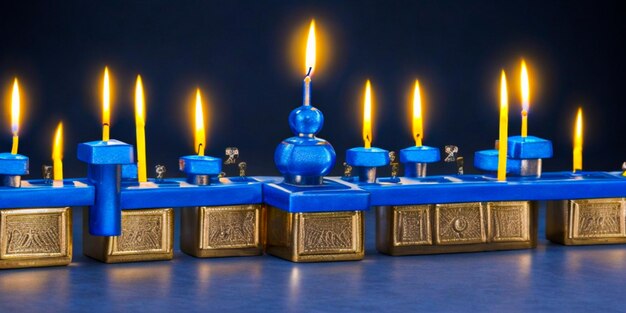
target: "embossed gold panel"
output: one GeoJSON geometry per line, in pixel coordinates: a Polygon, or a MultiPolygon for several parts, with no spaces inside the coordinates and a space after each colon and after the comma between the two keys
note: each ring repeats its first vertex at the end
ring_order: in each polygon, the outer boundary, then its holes
{"type": "Polygon", "coordinates": [[[68,206],[63,208],[40,208],[18,209],[6,209],[0,210],[0,269],[9,268],[38,267],[47,266],[69,265],[72,258],[72,243],[71,210],[68,206]]]}
{"type": "Polygon", "coordinates": [[[256,204],[244,205],[182,208],[181,243],[181,251],[196,257],[215,257],[259,255],[263,253],[263,245],[262,241],[264,228],[262,223],[264,211],[262,205],[256,204]]]}
{"type": "Polygon", "coordinates": [[[609,244],[626,243],[626,203],[624,198],[606,198],[604,199],[589,199],[573,200],[553,201],[549,203],[546,218],[546,234],[548,239],[554,242],[569,245],[609,244]]]}
{"type": "Polygon", "coordinates": [[[450,204],[428,205],[390,206],[376,207],[376,244],[378,251],[392,255],[404,255],[466,252],[531,248],[536,246],[537,234],[536,228],[537,214],[537,202],[518,201],[514,202],[455,203],[450,204]]]}
{"type": "Polygon", "coordinates": [[[363,230],[363,212],[359,211],[309,213],[289,213],[270,206],[268,210],[268,220],[267,253],[295,262],[311,262],[334,261],[361,260],[364,255],[363,230]]]}
{"type": "Polygon", "coordinates": [[[161,260],[171,260],[173,256],[174,213],[172,208],[122,210],[122,232],[120,236],[91,236],[88,231],[88,210],[84,210],[83,233],[83,251],[85,255],[107,263],[114,263],[161,260]]]}

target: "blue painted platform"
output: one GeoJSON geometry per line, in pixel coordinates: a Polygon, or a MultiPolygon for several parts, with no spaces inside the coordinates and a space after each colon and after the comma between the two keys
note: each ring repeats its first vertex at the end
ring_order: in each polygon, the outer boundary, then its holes
{"type": "MultiPolygon", "coordinates": [[[[393,181],[388,178],[379,178],[376,184],[366,184],[354,185],[370,192],[370,205],[375,206],[468,202],[491,201],[542,200],[579,199],[621,197],[626,196],[626,177],[622,176],[620,172],[583,172],[579,173],[565,172],[549,172],[542,174],[542,178],[528,177],[507,177],[507,181],[499,183],[493,175],[469,175],[429,176],[422,178],[406,178],[402,177],[393,181]]],[[[338,181],[342,178],[332,178],[331,180],[338,181]]]]}
{"type": "Polygon", "coordinates": [[[262,203],[262,185],[263,179],[248,177],[232,177],[228,178],[212,179],[211,184],[204,186],[195,185],[187,183],[185,179],[168,179],[158,182],[151,180],[147,183],[141,184],[126,181],[122,182],[121,203],[122,209],[168,208],[173,207],[215,206],[262,203]]]}
{"type": "Polygon", "coordinates": [[[55,185],[45,183],[43,180],[36,180],[22,181],[22,187],[18,188],[6,187],[0,187],[0,209],[15,208],[50,207],[62,207],[69,206],[76,207],[92,205],[94,201],[95,189],[93,186],[87,184],[86,180],[82,179],[68,179],[63,181],[62,186],[55,182],[55,185]]]}

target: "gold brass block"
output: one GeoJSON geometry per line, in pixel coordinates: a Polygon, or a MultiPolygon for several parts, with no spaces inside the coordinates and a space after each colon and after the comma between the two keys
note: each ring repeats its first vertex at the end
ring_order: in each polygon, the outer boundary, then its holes
{"type": "Polygon", "coordinates": [[[83,215],[83,253],[90,257],[106,263],[115,263],[162,260],[171,260],[173,256],[174,218],[174,212],[172,208],[122,210],[122,232],[120,236],[93,236],[89,234],[88,209],[86,208],[83,215]]]}
{"type": "Polygon", "coordinates": [[[379,252],[391,255],[411,255],[486,251],[535,248],[537,240],[537,202],[521,201],[519,202],[481,202],[426,205],[390,206],[376,207],[376,245],[379,252]]]}
{"type": "Polygon", "coordinates": [[[311,213],[291,213],[269,206],[268,211],[268,231],[266,252],[275,256],[295,262],[315,262],[361,260],[364,256],[364,248],[363,231],[364,227],[362,211],[329,212],[311,213]]]}
{"type": "Polygon", "coordinates": [[[584,245],[607,244],[615,244],[626,243],[626,198],[606,198],[604,199],[593,199],[571,200],[552,201],[548,202],[546,218],[546,236],[550,241],[566,245],[584,245]]]}
{"type": "Polygon", "coordinates": [[[6,209],[0,210],[0,269],[32,267],[38,267],[68,265],[72,259],[72,223],[71,210],[68,206],[61,208],[40,208],[18,209],[6,209]]]}
{"type": "Polygon", "coordinates": [[[196,257],[254,256],[263,254],[264,220],[264,210],[262,205],[258,204],[242,205],[183,208],[181,213],[182,217],[181,230],[181,251],[196,257]]]}

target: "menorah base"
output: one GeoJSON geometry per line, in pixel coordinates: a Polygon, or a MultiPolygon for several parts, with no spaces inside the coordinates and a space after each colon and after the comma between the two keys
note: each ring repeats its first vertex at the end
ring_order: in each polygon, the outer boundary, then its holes
{"type": "Polygon", "coordinates": [[[181,213],[182,217],[180,242],[182,251],[190,255],[203,258],[216,257],[247,256],[263,255],[264,221],[264,210],[261,204],[250,204],[248,205],[216,206],[207,206],[188,208],[183,208],[181,213]]]}
{"type": "Polygon", "coordinates": [[[122,232],[120,236],[93,236],[89,234],[88,207],[83,212],[83,253],[87,256],[106,263],[117,263],[146,261],[169,260],[173,259],[174,212],[172,208],[122,210],[122,232]]]}
{"type": "Polygon", "coordinates": [[[565,245],[588,245],[611,244],[622,244],[626,243],[626,231],[625,222],[626,198],[604,198],[602,199],[592,199],[570,200],[552,201],[548,202],[546,218],[546,235],[549,240],[553,242],[565,245]]]}
{"type": "Polygon", "coordinates": [[[362,211],[323,212],[303,213],[291,213],[269,206],[268,210],[267,227],[268,231],[266,253],[294,262],[316,262],[362,260],[364,256],[364,244],[363,231],[364,227],[362,211]]]}
{"type": "Polygon", "coordinates": [[[376,208],[376,245],[379,252],[391,255],[414,255],[520,249],[527,249],[536,247],[537,237],[537,202],[523,201],[514,202],[477,202],[428,205],[382,206],[376,208]]]}
{"type": "Polygon", "coordinates": [[[37,208],[15,209],[0,209],[0,269],[36,267],[59,266],[68,265],[72,259],[72,221],[71,210],[68,206],[60,208],[37,208]]]}

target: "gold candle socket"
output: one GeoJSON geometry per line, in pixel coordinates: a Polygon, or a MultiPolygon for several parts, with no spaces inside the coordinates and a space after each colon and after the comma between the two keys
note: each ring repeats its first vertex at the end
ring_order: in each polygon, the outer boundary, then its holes
{"type": "Polygon", "coordinates": [[[314,262],[360,260],[364,258],[364,244],[363,231],[364,227],[362,211],[321,212],[317,213],[291,213],[269,206],[268,211],[267,225],[268,229],[266,250],[268,254],[295,262],[314,262]]]}
{"type": "Polygon", "coordinates": [[[394,206],[382,206],[376,208],[376,245],[379,252],[391,255],[412,255],[520,249],[535,248],[537,241],[537,202],[527,201],[517,201],[513,202],[483,202],[394,206]]]}
{"type": "Polygon", "coordinates": [[[546,214],[546,236],[550,241],[566,245],[584,245],[607,244],[615,244],[626,243],[626,231],[625,222],[626,198],[604,198],[602,199],[591,199],[571,200],[549,201],[546,214]]]}
{"type": "Polygon", "coordinates": [[[0,269],[32,267],[38,267],[68,265],[72,259],[72,216],[70,207],[60,208],[39,208],[17,209],[0,209],[0,269]]]}
{"type": "Polygon", "coordinates": [[[120,236],[93,236],[89,234],[88,207],[83,210],[83,253],[90,257],[106,263],[115,263],[162,260],[171,260],[173,256],[174,218],[174,212],[172,208],[145,209],[122,210],[122,231],[120,236]]]}
{"type": "Polygon", "coordinates": [[[264,222],[264,207],[259,204],[248,204],[246,205],[218,206],[206,206],[187,208],[183,208],[181,214],[182,219],[181,226],[181,251],[196,257],[204,257],[254,256],[263,254],[264,222]]]}

